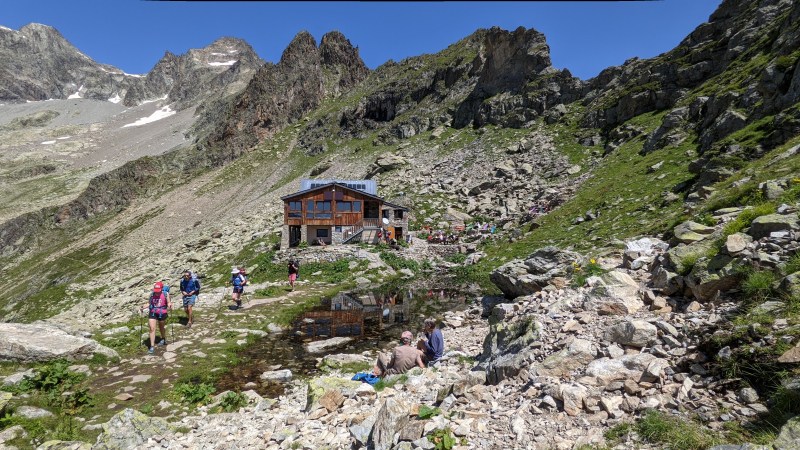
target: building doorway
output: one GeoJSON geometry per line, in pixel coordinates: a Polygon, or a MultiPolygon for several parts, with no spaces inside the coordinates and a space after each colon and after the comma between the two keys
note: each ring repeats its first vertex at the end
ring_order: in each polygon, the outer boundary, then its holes
{"type": "Polygon", "coordinates": [[[301,239],[301,227],[298,225],[289,225],[289,247],[295,247],[299,246],[301,239]]]}

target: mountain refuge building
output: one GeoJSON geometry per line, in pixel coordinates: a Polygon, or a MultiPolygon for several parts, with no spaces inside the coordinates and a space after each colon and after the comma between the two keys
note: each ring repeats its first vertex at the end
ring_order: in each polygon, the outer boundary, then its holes
{"type": "Polygon", "coordinates": [[[358,242],[378,243],[381,236],[386,236],[399,240],[404,239],[408,232],[408,208],[387,201],[377,195],[377,182],[372,180],[303,179],[299,191],[281,198],[284,203],[284,223],[281,238],[281,248],[297,247],[303,242],[309,245],[334,245],[358,242]]]}

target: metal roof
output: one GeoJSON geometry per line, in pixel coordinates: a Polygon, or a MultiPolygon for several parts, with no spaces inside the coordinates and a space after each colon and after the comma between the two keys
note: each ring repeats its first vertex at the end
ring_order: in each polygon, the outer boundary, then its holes
{"type": "Polygon", "coordinates": [[[300,191],[281,197],[281,200],[284,201],[294,197],[326,188],[332,186],[337,186],[350,191],[356,192],[370,198],[382,201],[386,205],[399,209],[410,211],[407,207],[395,204],[387,201],[381,197],[366,192],[351,188],[338,182],[334,182],[327,184],[318,186],[300,191]]]}

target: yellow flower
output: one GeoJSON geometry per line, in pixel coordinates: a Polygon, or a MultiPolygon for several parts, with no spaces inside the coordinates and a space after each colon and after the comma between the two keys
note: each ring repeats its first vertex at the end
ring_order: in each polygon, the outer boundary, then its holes
{"type": "Polygon", "coordinates": [[[591,259],[590,260],[590,264],[596,264],[596,260],[593,258],[591,259]]]}

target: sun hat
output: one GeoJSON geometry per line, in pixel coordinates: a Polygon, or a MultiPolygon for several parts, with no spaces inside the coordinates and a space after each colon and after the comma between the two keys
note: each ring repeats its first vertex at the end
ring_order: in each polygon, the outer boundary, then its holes
{"type": "Polygon", "coordinates": [[[154,284],[153,291],[156,292],[161,292],[163,288],[163,283],[159,281],[154,284]]]}
{"type": "Polygon", "coordinates": [[[233,274],[239,274],[240,272],[241,271],[237,268],[238,269],[234,269],[230,272],[233,274]]]}

